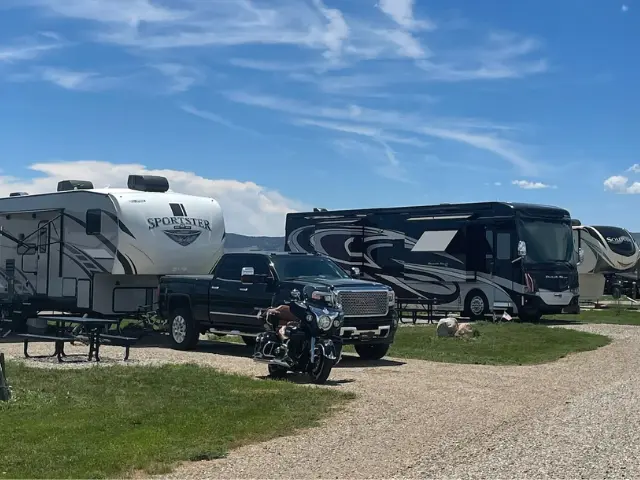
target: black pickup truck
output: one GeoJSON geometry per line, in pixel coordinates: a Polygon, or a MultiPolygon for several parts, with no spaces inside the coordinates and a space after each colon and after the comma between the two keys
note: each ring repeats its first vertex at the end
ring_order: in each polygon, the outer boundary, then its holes
{"type": "Polygon", "coordinates": [[[290,293],[294,288],[301,292],[311,285],[315,291],[334,293],[325,297],[328,301],[342,304],[345,316],[341,334],[345,344],[353,344],[361,359],[380,359],[386,354],[394,338],[398,323],[394,291],[383,284],[357,279],[357,269],[350,275],[330,259],[316,254],[284,252],[244,252],[224,254],[210,275],[169,275],[161,277],[158,292],[159,316],[168,321],[170,337],[175,348],[185,350],[195,348],[201,334],[209,332],[220,335],[241,335],[247,345],[254,345],[256,335],[264,330],[264,322],[257,317],[258,312],[272,306],[277,306],[290,299],[290,293]]]}

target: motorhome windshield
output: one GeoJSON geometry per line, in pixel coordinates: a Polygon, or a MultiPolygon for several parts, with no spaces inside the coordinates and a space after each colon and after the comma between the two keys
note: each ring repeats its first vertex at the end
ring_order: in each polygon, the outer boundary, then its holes
{"type": "Polygon", "coordinates": [[[523,219],[520,223],[520,239],[526,242],[527,249],[526,262],[535,263],[562,262],[569,262],[574,263],[573,239],[572,228],[568,223],[554,222],[543,220],[537,220],[523,219]]]}
{"type": "Polygon", "coordinates": [[[304,277],[308,277],[328,279],[336,279],[349,278],[345,271],[329,259],[317,256],[280,255],[271,257],[275,269],[279,277],[283,280],[304,277]]]}

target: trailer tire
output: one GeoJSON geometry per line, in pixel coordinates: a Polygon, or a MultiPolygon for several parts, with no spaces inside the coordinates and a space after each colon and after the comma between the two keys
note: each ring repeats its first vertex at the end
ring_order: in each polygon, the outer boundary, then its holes
{"type": "Polygon", "coordinates": [[[170,317],[169,332],[173,348],[180,350],[191,350],[195,348],[199,340],[199,328],[197,323],[193,318],[190,309],[181,307],[172,310],[170,317]]]}
{"type": "Polygon", "coordinates": [[[488,301],[486,295],[481,290],[473,289],[465,296],[465,304],[464,315],[472,320],[482,320],[489,311],[488,301]]]}

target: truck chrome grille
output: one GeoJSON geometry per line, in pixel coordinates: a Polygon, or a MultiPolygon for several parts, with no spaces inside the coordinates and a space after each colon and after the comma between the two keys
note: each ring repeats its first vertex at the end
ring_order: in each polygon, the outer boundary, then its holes
{"type": "Polygon", "coordinates": [[[342,305],[345,317],[385,316],[388,312],[388,299],[386,291],[343,291],[337,291],[339,301],[342,305]]]}

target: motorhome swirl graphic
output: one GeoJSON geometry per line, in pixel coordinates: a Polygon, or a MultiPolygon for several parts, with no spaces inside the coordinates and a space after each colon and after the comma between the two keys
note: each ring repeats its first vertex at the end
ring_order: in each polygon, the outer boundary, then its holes
{"type": "Polygon", "coordinates": [[[365,278],[382,282],[394,288],[399,298],[418,303],[423,299],[435,299],[442,310],[463,312],[472,317],[480,317],[493,311],[508,311],[514,314],[536,317],[546,312],[577,311],[578,295],[577,260],[573,248],[570,214],[561,208],[532,205],[488,202],[486,203],[452,204],[416,207],[291,213],[287,215],[285,250],[314,252],[326,255],[343,266],[360,268],[365,278]]]}

